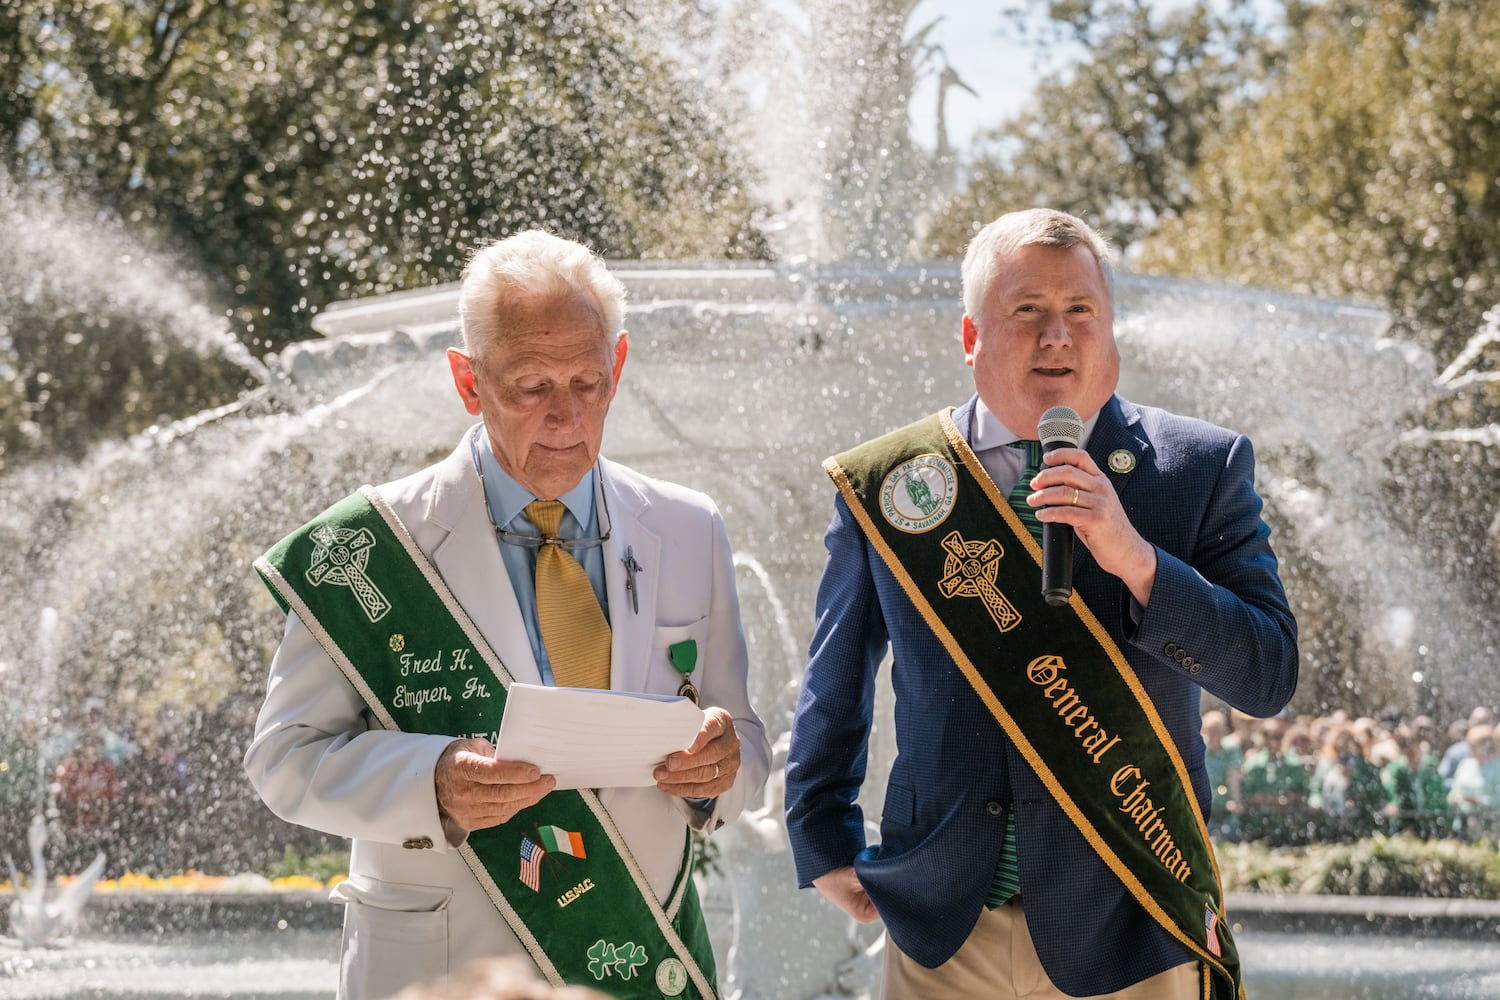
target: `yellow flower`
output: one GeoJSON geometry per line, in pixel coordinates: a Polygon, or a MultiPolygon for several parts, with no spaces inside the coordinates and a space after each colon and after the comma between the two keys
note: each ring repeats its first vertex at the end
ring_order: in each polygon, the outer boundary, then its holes
{"type": "Polygon", "coordinates": [[[273,880],[273,888],[277,891],[305,891],[323,889],[323,884],[320,880],[301,874],[281,877],[273,880]]]}

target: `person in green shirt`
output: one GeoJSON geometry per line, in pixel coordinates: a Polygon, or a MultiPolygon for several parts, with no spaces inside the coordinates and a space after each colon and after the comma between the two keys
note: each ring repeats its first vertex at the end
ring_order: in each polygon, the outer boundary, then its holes
{"type": "Polygon", "coordinates": [[[19,858],[27,855],[27,829],[33,816],[44,811],[47,782],[57,761],[48,759],[37,715],[14,706],[4,710],[0,723],[0,855],[7,854],[19,858]]]}
{"type": "Polygon", "coordinates": [[[1320,815],[1317,825],[1320,839],[1341,840],[1359,839],[1373,833],[1383,820],[1386,794],[1381,782],[1379,769],[1365,758],[1356,730],[1351,725],[1341,724],[1330,729],[1312,776],[1309,798],[1309,806],[1320,815]]]}
{"type": "Polygon", "coordinates": [[[1408,832],[1423,838],[1437,836],[1447,825],[1450,813],[1446,787],[1439,770],[1437,757],[1426,749],[1415,732],[1400,728],[1394,736],[1399,753],[1382,770],[1381,779],[1387,798],[1386,811],[1392,833],[1408,832]]]}
{"type": "Polygon", "coordinates": [[[1279,845],[1306,840],[1307,803],[1309,788],[1308,773],[1300,757],[1284,747],[1286,725],[1279,717],[1263,721],[1252,739],[1253,750],[1244,759],[1241,783],[1244,807],[1241,822],[1242,837],[1247,840],[1268,840],[1279,845]]]}
{"type": "Polygon", "coordinates": [[[1212,795],[1211,812],[1208,822],[1210,836],[1217,840],[1236,841],[1240,835],[1241,794],[1243,752],[1238,735],[1229,731],[1228,718],[1222,710],[1213,709],[1203,713],[1201,733],[1205,746],[1205,763],[1212,795]]]}

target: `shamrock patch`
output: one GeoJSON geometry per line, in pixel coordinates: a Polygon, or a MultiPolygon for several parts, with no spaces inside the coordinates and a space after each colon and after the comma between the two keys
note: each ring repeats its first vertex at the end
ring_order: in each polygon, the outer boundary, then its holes
{"type": "Polygon", "coordinates": [[[602,981],[612,973],[622,980],[628,980],[634,977],[638,969],[648,961],[645,947],[629,942],[617,945],[608,943],[603,939],[599,939],[586,953],[589,960],[588,970],[597,980],[602,981]]]}

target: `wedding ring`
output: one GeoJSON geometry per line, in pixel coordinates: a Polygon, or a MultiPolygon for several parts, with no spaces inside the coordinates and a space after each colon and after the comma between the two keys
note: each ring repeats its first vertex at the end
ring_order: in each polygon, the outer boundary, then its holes
{"type": "Polygon", "coordinates": [[[1079,490],[1076,488],[1074,488],[1073,496],[1071,504],[1075,506],[1078,504],[1079,496],[1079,490]]]}
{"type": "Polygon", "coordinates": [[[716,781],[720,776],[720,765],[716,762],[714,766],[714,772],[713,777],[716,781]]]}

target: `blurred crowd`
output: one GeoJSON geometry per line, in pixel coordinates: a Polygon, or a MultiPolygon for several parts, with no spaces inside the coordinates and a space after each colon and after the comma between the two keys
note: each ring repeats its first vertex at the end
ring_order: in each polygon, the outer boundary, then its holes
{"type": "Polygon", "coordinates": [[[162,875],[181,870],[183,832],[188,823],[188,760],[165,745],[156,718],[117,719],[109,716],[102,701],[85,702],[81,725],[50,735],[44,734],[38,715],[22,714],[8,716],[0,742],[0,855],[9,855],[24,870],[31,868],[26,830],[39,812],[48,818],[45,860],[51,872],[76,872],[87,866],[97,852],[104,851],[112,875],[128,870],[162,875]]]}
{"type": "Polygon", "coordinates": [[[1202,732],[1213,800],[1210,831],[1217,840],[1263,842],[1274,845],[1354,840],[1376,833],[1408,833],[1423,838],[1458,837],[1469,839],[1500,833],[1500,770],[1493,710],[1482,706],[1444,725],[1426,715],[1407,717],[1392,713],[1377,719],[1335,711],[1325,716],[1286,715],[1260,720],[1213,708],[1203,713],[1202,732]]]}
{"type": "MultiPolygon", "coordinates": [[[[1203,713],[1202,735],[1213,800],[1210,830],[1215,839],[1281,845],[1354,840],[1376,833],[1409,833],[1422,838],[1500,836],[1500,769],[1494,711],[1477,706],[1467,717],[1442,724],[1427,716],[1352,717],[1341,710],[1325,715],[1285,715],[1262,720],[1215,708],[1203,713]]],[[[162,734],[183,732],[172,720],[148,717],[121,719],[93,701],[84,704],[80,724],[48,736],[34,715],[0,711],[0,856],[10,855],[24,871],[30,867],[25,835],[32,817],[40,811],[48,817],[47,867],[54,872],[80,872],[102,849],[110,875],[131,871],[163,876],[205,864],[208,813],[228,813],[220,784],[243,785],[236,761],[162,734]]],[[[286,836],[285,830],[262,830],[262,840],[286,836]]]]}

